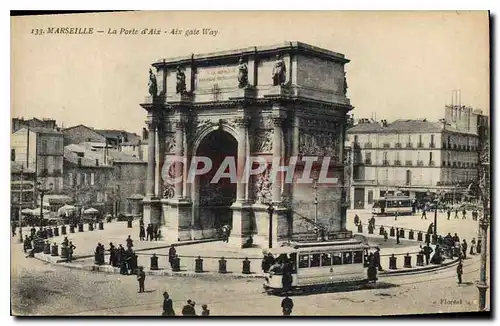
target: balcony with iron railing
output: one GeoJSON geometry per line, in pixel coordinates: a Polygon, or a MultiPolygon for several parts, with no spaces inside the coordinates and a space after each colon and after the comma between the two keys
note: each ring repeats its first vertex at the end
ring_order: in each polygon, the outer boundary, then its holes
{"type": "Polygon", "coordinates": [[[404,147],[409,148],[413,148],[413,144],[410,142],[406,143],[406,146],[404,147]]]}
{"type": "Polygon", "coordinates": [[[395,166],[401,166],[401,161],[399,160],[395,160],[394,163],[395,166]]]}
{"type": "Polygon", "coordinates": [[[435,143],[431,142],[429,145],[429,148],[435,148],[435,143]]]}
{"type": "Polygon", "coordinates": [[[417,162],[417,166],[423,166],[424,165],[422,160],[418,160],[417,162]]]}
{"type": "Polygon", "coordinates": [[[383,148],[390,148],[390,144],[388,143],[383,143],[383,148]]]}
{"type": "Polygon", "coordinates": [[[396,148],[402,148],[402,144],[399,142],[398,141],[395,145],[396,148]]]}
{"type": "Polygon", "coordinates": [[[417,145],[417,148],[423,148],[424,146],[423,142],[419,142],[417,145]]]}
{"type": "Polygon", "coordinates": [[[405,163],[406,166],[412,166],[413,164],[412,160],[406,160],[405,163]]]}
{"type": "Polygon", "coordinates": [[[389,160],[383,160],[382,165],[385,166],[389,166],[390,164],[389,165],[389,160]]]}
{"type": "Polygon", "coordinates": [[[431,160],[429,162],[429,166],[435,166],[435,162],[431,160]]]}
{"type": "Polygon", "coordinates": [[[372,143],[370,142],[368,142],[364,144],[364,148],[373,148],[372,143]]]}
{"type": "Polygon", "coordinates": [[[367,165],[371,165],[372,163],[371,159],[365,159],[364,163],[367,165]]]}

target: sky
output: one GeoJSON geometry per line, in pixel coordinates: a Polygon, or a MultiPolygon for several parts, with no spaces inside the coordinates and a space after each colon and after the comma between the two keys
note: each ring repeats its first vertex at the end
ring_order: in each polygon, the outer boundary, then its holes
{"type": "Polygon", "coordinates": [[[148,94],[148,71],[152,62],[163,58],[280,43],[284,41],[299,41],[344,54],[351,62],[346,65],[348,90],[355,118],[374,117],[391,121],[400,118],[437,120],[443,117],[445,104],[451,104],[452,90],[461,89],[461,102],[489,113],[490,102],[489,67],[489,25],[487,12],[421,12],[309,12],[147,12],[86,14],[11,18],[11,117],[55,118],[60,126],[66,127],[81,124],[100,129],[123,129],[138,133],[145,125],[146,113],[139,105],[148,94]],[[125,28],[192,29],[210,28],[219,31],[217,36],[153,35],[33,35],[37,30],[49,27],[84,27],[104,30],[125,28]]]}

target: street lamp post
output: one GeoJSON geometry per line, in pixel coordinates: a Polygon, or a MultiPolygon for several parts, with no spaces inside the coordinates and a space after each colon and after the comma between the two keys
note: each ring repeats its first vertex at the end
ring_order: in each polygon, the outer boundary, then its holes
{"type": "Polygon", "coordinates": [[[481,252],[480,275],[480,280],[476,283],[479,293],[479,311],[484,311],[486,306],[486,293],[488,288],[486,271],[487,269],[487,235],[489,224],[486,211],[484,211],[483,216],[480,220],[479,227],[480,225],[481,239],[481,252]]]}
{"type": "Polygon", "coordinates": [[[43,226],[43,198],[45,194],[46,193],[51,191],[53,186],[53,183],[51,183],[50,182],[49,187],[43,187],[41,183],[42,182],[38,182],[38,186],[37,189],[40,195],[40,228],[44,227],[43,226]]]}
{"type": "Polygon", "coordinates": [[[273,203],[270,203],[267,209],[267,211],[269,215],[269,248],[272,248],[273,238],[272,236],[273,232],[273,216],[274,208],[272,204],[273,203]]]}
{"type": "Polygon", "coordinates": [[[317,187],[317,182],[315,179],[314,183],[313,188],[315,192],[314,195],[314,199],[315,213],[314,220],[315,224],[317,224],[318,210],[318,202],[317,193],[318,185],[317,187]]]}

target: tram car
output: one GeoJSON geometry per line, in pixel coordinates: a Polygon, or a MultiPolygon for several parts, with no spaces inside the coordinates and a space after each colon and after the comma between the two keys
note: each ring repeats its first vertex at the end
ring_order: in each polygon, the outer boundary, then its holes
{"type": "Polygon", "coordinates": [[[372,211],[373,215],[394,215],[398,212],[398,215],[411,215],[413,212],[413,198],[406,196],[388,196],[383,198],[374,200],[372,211]]]}
{"type": "MultiPolygon", "coordinates": [[[[350,239],[320,242],[302,243],[290,243],[286,245],[269,251],[275,257],[276,261],[288,260],[290,262],[292,279],[290,290],[300,288],[313,286],[352,283],[364,283],[368,281],[367,276],[367,258],[370,247],[358,239],[350,239]]],[[[265,276],[264,284],[264,288],[268,294],[283,291],[283,272],[279,270],[275,271],[272,266],[265,276]]]]}

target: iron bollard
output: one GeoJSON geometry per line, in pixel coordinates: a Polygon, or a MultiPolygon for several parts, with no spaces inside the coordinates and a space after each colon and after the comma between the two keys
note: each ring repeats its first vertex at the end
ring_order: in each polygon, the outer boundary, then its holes
{"type": "Polygon", "coordinates": [[[393,270],[397,269],[396,266],[397,259],[394,255],[393,253],[391,257],[389,257],[389,269],[393,269],[393,270]]]}
{"type": "Polygon", "coordinates": [[[419,231],[417,235],[417,240],[419,241],[423,241],[423,235],[421,231],[419,231]]]}
{"type": "Polygon", "coordinates": [[[51,254],[51,247],[49,242],[48,241],[44,244],[43,253],[46,254],[51,254]]]}
{"type": "Polygon", "coordinates": [[[384,235],[384,231],[385,231],[383,226],[380,226],[379,233],[379,235],[383,236],[384,235]]]}
{"type": "Polygon", "coordinates": [[[245,274],[251,274],[250,268],[250,264],[251,262],[247,259],[249,258],[245,258],[244,262],[243,260],[243,264],[242,273],[245,274]]]}
{"type": "Polygon", "coordinates": [[[404,268],[409,268],[413,267],[411,265],[411,257],[408,252],[406,256],[404,256],[404,268]]]}
{"type": "Polygon", "coordinates": [[[88,231],[93,231],[94,230],[94,226],[93,223],[88,223],[88,231]]]}
{"type": "Polygon", "coordinates": [[[425,237],[425,243],[430,243],[430,234],[426,234],[425,237]]]}
{"type": "Polygon", "coordinates": [[[416,265],[419,266],[424,266],[424,257],[423,253],[418,253],[417,256],[417,260],[416,265]]]}
{"type": "Polygon", "coordinates": [[[47,234],[48,238],[50,238],[54,236],[53,231],[53,229],[52,228],[48,228],[47,230],[47,234]]]}
{"type": "Polygon", "coordinates": [[[405,238],[405,233],[404,229],[400,229],[400,238],[405,238]]]}
{"type": "Polygon", "coordinates": [[[219,273],[227,273],[227,261],[223,258],[225,257],[221,257],[221,259],[219,261],[219,273]]]}
{"type": "Polygon", "coordinates": [[[53,231],[54,235],[54,237],[58,237],[59,235],[59,229],[58,227],[54,227],[53,231]]]}
{"type": "Polygon", "coordinates": [[[172,271],[175,272],[180,272],[180,259],[176,254],[176,256],[173,260],[173,266],[172,271]]]}
{"type": "Polygon", "coordinates": [[[202,260],[200,256],[197,257],[199,258],[195,259],[195,272],[198,273],[203,273],[203,258],[202,260]]]}
{"type": "Polygon", "coordinates": [[[390,232],[390,236],[393,237],[395,236],[395,231],[394,227],[391,227],[390,232]]]}
{"type": "Polygon", "coordinates": [[[132,221],[130,218],[127,222],[127,228],[132,228],[132,221]]]}
{"type": "Polygon", "coordinates": [[[57,256],[59,255],[58,250],[58,245],[55,243],[54,243],[51,248],[51,256],[57,256]]]}
{"type": "Polygon", "coordinates": [[[69,255],[68,248],[68,247],[63,245],[61,248],[61,258],[63,259],[67,259],[69,255]]]}
{"type": "Polygon", "coordinates": [[[150,270],[156,270],[160,269],[158,267],[158,257],[154,254],[153,254],[150,259],[150,270]]]}
{"type": "Polygon", "coordinates": [[[67,235],[67,229],[65,225],[61,226],[61,235],[67,235]]]}
{"type": "Polygon", "coordinates": [[[78,226],[78,232],[84,232],[84,228],[83,223],[79,223],[78,226]]]}
{"type": "Polygon", "coordinates": [[[409,240],[414,240],[414,232],[415,231],[411,230],[409,232],[409,240]]]}
{"type": "Polygon", "coordinates": [[[358,226],[358,233],[363,233],[363,230],[362,223],[359,223],[358,226]]]}
{"type": "Polygon", "coordinates": [[[101,220],[99,223],[99,230],[104,230],[104,224],[101,220]]]}
{"type": "Polygon", "coordinates": [[[74,225],[70,225],[70,233],[75,233],[75,226],[74,225]]]}

